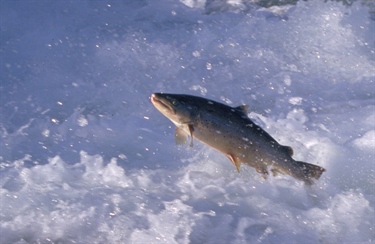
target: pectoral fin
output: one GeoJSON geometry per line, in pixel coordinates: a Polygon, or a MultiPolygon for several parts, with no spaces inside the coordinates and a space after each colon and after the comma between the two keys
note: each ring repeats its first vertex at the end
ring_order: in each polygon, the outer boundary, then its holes
{"type": "Polygon", "coordinates": [[[233,155],[229,154],[227,154],[228,158],[229,158],[236,168],[238,172],[239,174],[240,172],[240,168],[241,162],[238,161],[233,155]]]}
{"type": "Polygon", "coordinates": [[[193,133],[194,129],[192,125],[188,125],[188,127],[190,135],[190,142],[189,146],[192,147],[193,147],[193,133]]]}
{"type": "Polygon", "coordinates": [[[181,145],[186,143],[188,139],[188,135],[186,133],[182,128],[178,127],[177,126],[175,133],[175,140],[176,144],[181,145]]]}
{"type": "MultiPolygon", "coordinates": [[[[179,127],[177,127],[175,133],[175,140],[176,144],[181,145],[186,143],[188,139],[188,135],[183,128],[179,127]]],[[[189,130],[190,138],[190,142],[189,146],[192,147],[193,147],[193,133],[194,129],[193,126],[189,125],[186,125],[188,130],[189,130]]]]}

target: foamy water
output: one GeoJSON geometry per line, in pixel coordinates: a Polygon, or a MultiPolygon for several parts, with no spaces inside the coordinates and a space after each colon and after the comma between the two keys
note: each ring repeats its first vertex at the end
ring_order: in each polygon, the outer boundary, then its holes
{"type": "Polygon", "coordinates": [[[333,2],[302,1],[295,6],[284,6],[265,9],[246,1],[200,1],[145,0],[141,1],[105,2],[80,1],[76,2],[2,1],[0,11],[1,40],[0,169],[0,243],[374,243],[375,175],[375,58],[375,23],[371,18],[369,7],[356,3],[349,7],[333,2]],[[288,176],[269,177],[266,181],[254,169],[244,166],[240,175],[226,157],[198,142],[191,148],[174,144],[174,126],[152,106],[148,97],[154,92],[184,93],[206,97],[234,106],[247,103],[250,107],[250,117],[282,144],[293,147],[295,159],[319,165],[328,169],[311,188],[288,176]]]}

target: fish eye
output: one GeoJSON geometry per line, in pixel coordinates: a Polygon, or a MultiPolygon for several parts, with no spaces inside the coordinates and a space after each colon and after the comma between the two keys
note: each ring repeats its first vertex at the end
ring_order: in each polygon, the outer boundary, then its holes
{"type": "Polygon", "coordinates": [[[175,100],[172,100],[172,105],[177,105],[179,103],[175,100]]]}

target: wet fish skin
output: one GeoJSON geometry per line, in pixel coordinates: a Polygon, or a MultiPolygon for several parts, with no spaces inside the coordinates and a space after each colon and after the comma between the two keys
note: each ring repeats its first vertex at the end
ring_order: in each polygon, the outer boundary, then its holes
{"type": "Polygon", "coordinates": [[[231,107],[227,105],[204,98],[190,95],[176,94],[155,93],[151,95],[151,101],[156,108],[176,125],[175,141],[179,144],[185,144],[190,136],[190,146],[193,146],[193,142],[194,138],[223,153],[229,158],[239,173],[241,163],[253,167],[266,178],[268,174],[268,167],[275,176],[278,173],[290,175],[310,185],[321,176],[321,174],[327,170],[319,166],[303,162],[296,161],[292,158],[293,152],[291,147],[280,145],[276,140],[260,127],[253,122],[247,115],[247,106],[231,107]]]}

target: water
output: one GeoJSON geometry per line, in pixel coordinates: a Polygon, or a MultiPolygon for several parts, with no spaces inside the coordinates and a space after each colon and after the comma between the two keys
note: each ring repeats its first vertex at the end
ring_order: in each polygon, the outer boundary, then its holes
{"type": "Polygon", "coordinates": [[[246,1],[210,1],[144,0],[140,1],[60,1],[54,2],[32,1],[1,1],[1,38],[0,83],[1,108],[0,171],[0,243],[343,243],[374,243],[375,175],[375,109],[374,78],[375,24],[369,7],[358,2],[349,7],[337,2],[299,1],[296,5],[278,6],[267,9],[246,1]],[[323,166],[328,170],[311,189],[289,176],[271,177],[265,180],[251,168],[244,166],[240,175],[226,157],[199,143],[192,148],[174,145],[174,126],[153,107],[149,100],[151,93],[161,91],[202,96],[235,106],[247,103],[250,107],[249,116],[281,143],[293,147],[296,159],[323,166]]]}

